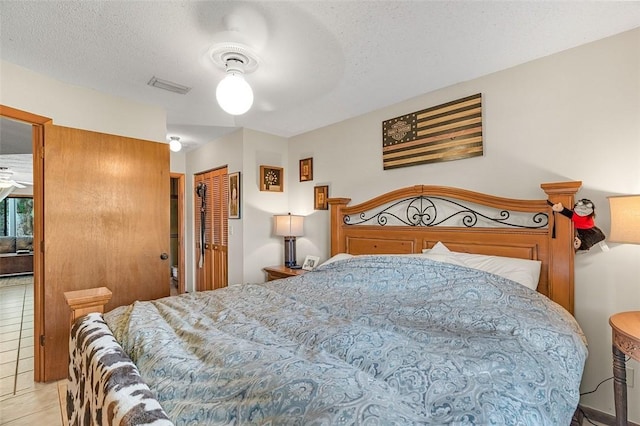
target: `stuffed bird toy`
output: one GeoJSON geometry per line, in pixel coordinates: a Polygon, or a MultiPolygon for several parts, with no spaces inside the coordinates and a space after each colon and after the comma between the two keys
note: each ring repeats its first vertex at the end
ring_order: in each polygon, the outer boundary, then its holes
{"type": "Polygon", "coordinates": [[[560,203],[552,204],[552,210],[561,214],[572,220],[576,233],[574,241],[574,248],[576,251],[581,250],[588,250],[596,244],[605,239],[604,233],[596,226],[594,221],[595,215],[595,207],[592,201],[587,199],[580,199],[575,204],[573,210],[568,209],[560,203]]]}

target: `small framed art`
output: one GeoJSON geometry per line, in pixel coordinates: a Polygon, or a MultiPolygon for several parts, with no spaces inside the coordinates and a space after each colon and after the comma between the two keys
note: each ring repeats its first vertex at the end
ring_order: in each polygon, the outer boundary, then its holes
{"type": "Polygon", "coordinates": [[[240,208],[241,204],[241,199],[240,172],[236,172],[228,174],[229,184],[228,216],[229,219],[241,219],[241,212],[240,208]]]}
{"type": "Polygon", "coordinates": [[[283,192],[283,186],[284,182],[283,169],[282,167],[260,165],[260,190],[262,191],[283,192]]]}
{"type": "Polygon", "coordinates": [[[300,182],[307,181],[313,181],[313,158],[307,158],[299,161],[299,166],[300,182]]]}
{"type": "Polygon", "coordinates": [[[314,186],[314,210],[328,210],[328,184],[323,186],[314,186]]]}
{"type": "Polygon", "coordinates": [[[319,258],[320,257],[316,256],[307,255],[303,263],[302,268],[304,270],[310,271],[316,268],[319,264],[319,258]]]}

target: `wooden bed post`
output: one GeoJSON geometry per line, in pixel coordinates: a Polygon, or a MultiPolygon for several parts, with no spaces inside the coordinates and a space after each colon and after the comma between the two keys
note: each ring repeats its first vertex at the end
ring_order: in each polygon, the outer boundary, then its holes
{"type": "MultiPolygon", "coordinates": [[[[550,213],[549,228],[549,245],[551,253],[549,268],[549,297],[557,302],[573,315],[574,311],[574,262],[575,252],[573,244],[575,234],[572,221],[567,218],[559,217],[549,208],[550,213]]],[[[574,181],[570,182],[548,183],[541,184],[541,188],[546,192],[549,201],[555,204],[560,202],[566,207],[572,209],[574,204],[574,196],[581,186],[582,181],[574,181]]]]}
{"type": "Polygon", "coordinates": [[[352,200],[349,198],[329,198],[327,201],[330,206],[331,224],[331,257],[339,253],[346,253],[345,240],[342,235],[343,224],[342,221],[342,209],[352,200]]]}
{"type": "Polygon", "coordinates": [[[100,313],[104,313],[104,306],[108,303],[112,296],[112,292],[107,287],[95,288],[65,292],[64,296],[71,310],[70,319],[71,326],[79,317],[95,312],[100,313]]]}

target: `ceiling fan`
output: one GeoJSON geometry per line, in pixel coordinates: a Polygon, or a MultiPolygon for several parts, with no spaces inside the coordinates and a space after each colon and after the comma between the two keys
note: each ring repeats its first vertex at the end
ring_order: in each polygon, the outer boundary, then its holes
{"type": "Polygon", "coordinates": [[[27,187],[24,185],[33,185],[29,182],[16,181],[12,179],[14,172],[7,167],[0,167],[0,189],[9,188],[13,187],[21,189],[27,187]]]}

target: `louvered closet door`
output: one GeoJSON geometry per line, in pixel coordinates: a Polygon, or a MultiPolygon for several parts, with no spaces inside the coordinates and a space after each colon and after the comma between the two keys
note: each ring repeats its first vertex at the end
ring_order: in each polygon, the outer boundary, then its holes
{"type": "Polygon", "coordinates": [[[213,267],[212,246],[214,229],[213,231],[213,216],[216,209],[215,200],[213,196],[214,190],[214,176],[212,171],[205,174],[205,182],[207,186],[207,203],[205,222],[205,257],[204,262],[206,266],[204,269],[204,290],[213,290],[213,267]]]}
{"type": "MultiPolygon", "coordinates": [[[[207,213],[206,209],[207,199],[204,199],[205,219],[203,223],[201,212],[203,208],[203,200],[197,191],[194,198],[194,209],[195,215],[194,219],[195,227],[195,239],[196,257],[195,255],[196,269],[195,277],[196,283],[196,290],[201,291],[205,289],[205,270],[206,266],[205,261],[204,249],[207,236],[206,227],[203,233],[202,224],[206,222],[206,217],[207,213]]],[[[196,189],[200,185],[206,185],[205,176],[201,174],[199,175],[195,175],[194,186],[196,189]]]]}
{"type": "Polygon", "coordinates": [[[211,250],[212,266],[212,279],[213,289],[224,287],[228,285],[227,263],[228,243],[228,181],[227,168],[215,171],[217,172],[212,178],[212,202],[217,207],[213,209],[212,243],[211,250]]]}
{"type": "MultiPolygon", "coordinates": [[[[197,255],[196,260],[197,271],[196,276],[196,289],[200,291],[216,289],[227,286],[228,282],[227,265],[228,241],[228,182],[227,171],[226,167],[196,175],[195,180],[196,186],[200,181],[206,185],[206,202],[204,224],[204,257],[201,267],[199,262],[202,255],[201,245],[196,244],[197,255]]],[[[196,196],[196,224],[197,240],[200,240],[200,225],[202,221],[200,213],[201,205],[201,199],[196,196]]]]}

